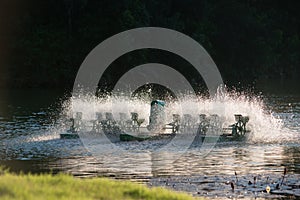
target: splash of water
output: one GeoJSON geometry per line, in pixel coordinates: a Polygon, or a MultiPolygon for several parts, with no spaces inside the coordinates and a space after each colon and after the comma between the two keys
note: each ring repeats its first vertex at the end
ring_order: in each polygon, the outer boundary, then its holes
{"type": "MultiPolygon", "coordinates": [[[[268,110],[260,96],[251,96],[233,91],[229,92],[219,92],[214,98],[199,97],[195,98],[188,95],[183,94],[180,101],[176,100],[168,100],[165,108],[167,123],[172,122],[172,114],[188,114],[192,115],[195,123],[197,122],[199,114],[204,114],[209,115],[216,114],[222,118],[223,127],[227,127],[235,122],[234,115],[239,114],[250,117],[250,120],[246,127],[251,131],[247,138],[247,142],[252,143],[272,143],[289,142],[297,139],[297,134],[284,126],[282,119],[277,118],[273,115],[272,111],[268,110]]],[[[132,98],[123,94],[120,94],[112,96],[107,96],[104,98],[97,98],[93,95],[87,95],[75,97],[72,97],[64,103],[64,110],[61,115],[70,119],[75,112],[83,112],[83,120],[90,121],[95,119],[95,113],[98,112],[102,113],[109,112],[113,114],[115,120],[120,120],[120,116],[119,113],[124,113],[129,117],[131,112],[135,112],[139,114],[139,118],[145,119],[144,125],[149,123],[150,107],[150,100],[146,98],[132,98]]]]}

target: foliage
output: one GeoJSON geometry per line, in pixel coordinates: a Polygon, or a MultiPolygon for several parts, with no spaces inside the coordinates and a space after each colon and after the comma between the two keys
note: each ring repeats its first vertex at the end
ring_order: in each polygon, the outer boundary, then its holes
{"type": "MultiPolygon", "coordinates": [[[[150,1],[130,0],[113,1],[109,0],[94,1],[82,0],[57,0],[39,1],[29,0],[23,10],[9,26],[16,27],[13,32],[13,38],[10,43],[10,60],[7,65],[10,83],[11,87],[63,87],[70,88],[76,75],[77,70],[87,54],[97,45],[107,38],[115,34],[128,29],[147,26],[155,26],[169,28],[183,32],[198,41],[209,52],[219,68],[223,77],[227,83],[244,82],[251,82],[255,80],[272,78],[281,79],[299,78],[300,53],[300,39],[299,34],[300,20],[299,11],[300,5],[299,1],[293,1],[269,0],[263,1],[247,0],[243,1],[233,0],[224,1],[210,0],[168,0],[164,1],[154,0],[150,1]]],[[[157,53],[151,56],[149,52],[127,54],[114,64],[118,66],[106,78],[107,84],[111,84],[119,77],[114,75],[122,67],[126,72],[135,64],[157,61],[173,66],[174,62],[172,58],[167,60],[164,52],[157,53]]],[[[186,64],[181,65],[189,75],[193,74],[191,67],[186,64]]],[[[0,74],[4,77],[8,74],[0,74]]]]}

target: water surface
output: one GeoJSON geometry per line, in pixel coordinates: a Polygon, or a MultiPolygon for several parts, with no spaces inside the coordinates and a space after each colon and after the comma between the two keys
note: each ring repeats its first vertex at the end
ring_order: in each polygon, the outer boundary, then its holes
{"type": "MultiPolygon", "coordinates": [[[[281,198],[290,195],[300,195],[299,177],[300,171],[300,95],[267,95],[261,100],[242,98],[229,98],[225,101],[226,107],[224,116],[230,121],[234,113],[239,112],[250,115],[251,127],[255,133],[244,142],[234,142],[218,143],[207,156],[203,156],[201,149],[206,147],[194,146],[174,162],[174,158],[179,152],[169,150],[156,153],[153,149],[158,143],[154,141],[132,142],[126,142],[118,144],[124,151],[120,154],[116,154],[104,145],[104,151],[96,156],[79,140],[74,139],[68,140],[59,139],[59,133],[63,132],[68,126],[68,110],[66,104],[66,98],[61,92],[53,91],[16,91],[2,92],[0,100],[0,164],[8,167],[13,171],[19,171],[35,173],[46,172],[67,172],[79,177],[85,177],[104,176],[144,182],[150,185],[169,187],[173,189],[187,191],[196,196],[206,196],[212,198],[217,198],[225,195],[230,198],[237,197],[256,197],[269,198],[263,189],[269,184],[275,193],[273,197],[281,198]],[[282,178],[284,167],[288,170],[287,175],[283,184],[278,192],[275,187],[282,178]],[[255,176],[259,182],[256,186],[248,185],[249,181],[253,182],[255,176]],[[229,182],[233,182],[236,190],[231,189],[229,182]],[[234,176],[236,171],[238,177],[234,176]],[[288,191],[279,193],[283,190],[288,191]]],[[[74,109],[84,109],[87,119],[91,108],[89,100],[83,98],[74,100],[72,104],[74,109]]],[[[217,113],[219,104],[213,104],[204,99],[197,108],[197,112],[206,112],[213,107],[217,113]]],[[[147,116],[149,111],[144,104],[139,105],[135,104],[137,111],[147,116]]],[[[114,106],[114,113],[122,110],[122,102],[114,106]]],[[[194,100],[186,100],[186,105],[194,105],[194,100]]],[[[99,110],[112,109],[107,105],[103,106],[99,110]]],[[[194,112],[193,106],[189,112],[194,112]]]]}

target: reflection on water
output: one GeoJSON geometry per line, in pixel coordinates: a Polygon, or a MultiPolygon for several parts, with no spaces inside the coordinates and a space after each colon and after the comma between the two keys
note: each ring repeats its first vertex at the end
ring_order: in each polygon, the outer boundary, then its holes
{"type": "MultiPolygon", "coordinates": [[[[290,184],[299,179],[300,169],[300,96],[269,96],[265,98],[267,110],[272,109],[271,115],[282,121],[282,133],[277,134],[278,140],[266,143],[260,140],[255,141],[220,143],[204,158],[199,149],[204,147],[192,147],[179,159],[173,162],[178,152],[168,151],[154,152],[153,148],[158,144],[154,141],[132,142],[125,142],[118,144],[124,149],[129,151],[117,154],[107,146],[106,151],[96,157],[84,147],[81,141],[76,139],[64,140],[59,139],[59,130],[56,126],[64,122],[56,116],[60,111],[60,103],[52,104],[60,99],[53,98],[51,103],[45,103],[46,106],[36,105],[34,100],[26,99],[22,107],[22,97],[15,95],[13,101],[0,99],[0,165],[8,166],[13,171],[20,171],[36,173],[41,172],[51,172],[56,173],[60,171],[67,172],[79,177],[104,176],[146,182],[153,185],[161,185],[173,187],[171,184],[167,185],[165,181],[176,182],[178,187],[173,189],[189,191],[195,194],[203,195],[205,190],[198,185],[188,186],[183,184],[188,179],[201,182],[204,177],[212,181],[214,185],[204,185],[216,195],[216,183],[223,184],[221,188],[227,191],[228,186],[223,181],[233,179],[236,171],[244,181],[256,175],[278,180],[281,176],[285,166],[288,170],[290,184]],[[286,135],[282,136],[285,140],[280,140],[280,134],[287,134],[294,137],[286,141],[286,135]],[[30,102],[34,105],[29,106],[30,102]]],[[[268,133],[268,130],[264,130],[269,138],[273,133],[268,133]]],[[[49,98],[39,100],[48,102],[49,98]]]]}
{"type": "MultiPolygon", "coordinates": [[[[42,144],[36,153],[34,149],[26,149],[25,145],[19,148],[24,151],[17,153],[24,155],[22,157],[2,159],[1,163],[11,164],[13,168],[17,160],[24,160],[24,172],[27,168],[26,165],[32,165],[34,162],[36,167],[43,172],[44,166],[46,171],[51,169],[57,171],[65,171],[73,174],[77,176],[84,176],[88,175],[95,176],[108,174],[109,177],[113,173],[115,177],[124,178],[133,178],[127,175],[134,175],[141,178],[146,178],[176,175],[185,175],[187,176],[195,174],[212,175],[232,175],[236,170],[241,174],[257,173],[260,174],[269,173],[278,174],[282,173],[283,165],[289,169],[289,173],[300,174],[300,144],[290,144],[244,145],[232,143],[228,144],[219,144],[204,158],[197,147],[191,149],[179,159],[173,162],[173,154],[177,152],[161,152],[157,153],[153,152],[137,151],[134,154],[125,152],[117,155],[112,152],[106,151],[102,156],[96,157],[92,156],[79,142],[70,140],[62,141],[58,139],[50,142],[39,142],[42,144]],[[40,157],[34,157],[35,155],[40,153],[40,157]],[[34,156],[28,156],[27,153],[34,156]]],[[[144,144],[140,143],[133,143],[129,142],[125,145],[135,146],[136,150],[144,144]]],[[[32,168],[35,173],[36,168],[32,168]]]]}

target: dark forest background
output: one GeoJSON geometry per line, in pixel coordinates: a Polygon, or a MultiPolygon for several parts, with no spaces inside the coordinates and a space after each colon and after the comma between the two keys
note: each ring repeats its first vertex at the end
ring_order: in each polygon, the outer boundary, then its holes
{"type": "MultiPolygon", "coordinates": [[[[86,56],[94,47],[107,38],[122,31],[133,28],[149,26],[165,27],[176,30],[188,35],[200,43],[208,52],[216,63],[225,81],[229,85],[239,84],[252,85],[261,80],[273,81],[296,80],[300,79],[300,1],[258,0],[155,0],[148,1],[134,0],[30,0],[23,1],[11,0],[2,0],[0,7],[0,87],[11,88],[71,88],[78,69],[86,56]]],[[[114,62],[103,80],[108,85],[123,73],[135,65],[150,62],[158,62],[178,67],[179,71],[184,71],[187,78],[197,82],[192,76],[193,72],[188,64],[168,52],[149,50],[143,50],[126,54],[114,62]]]]}

